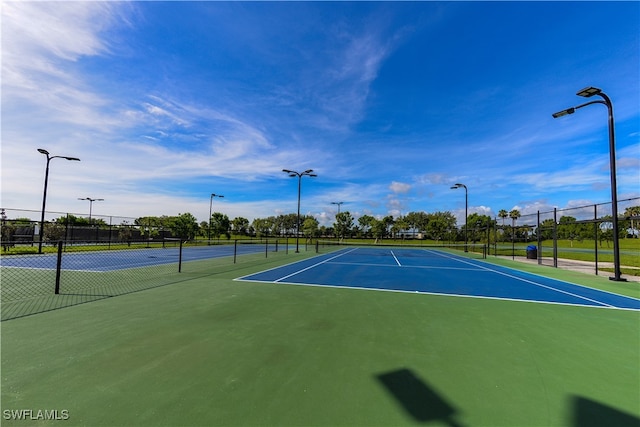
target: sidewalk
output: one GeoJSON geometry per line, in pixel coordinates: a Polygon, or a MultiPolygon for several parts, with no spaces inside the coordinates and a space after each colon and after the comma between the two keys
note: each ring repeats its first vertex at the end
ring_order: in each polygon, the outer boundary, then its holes
{"type": "MultiPolygon", "coordinates": [[[[582,273],[596,275],[594,262],[565,259],[558,258],[558,268],[568,270],[582,272],[582,273]]],[[[538,259],[528,259],[525,257],[520,257],[516,256],[514,259],[510,256],[499,256],[500,258],[511,259],[520,262],[524,262],[534,264],[538,264],[538,259]]],[[[542,265],[553,268],[553,257],[542,257],[542,265]]],[[[624,275],[621,276],[628,281],[633,282],[640,282],[640,276],[624,275]]],[[[609,268],[613,269],[613,262],[598,262],[598,268],[609,268]]],[[[598,275],[602,277],[608,277],[613,276],[613,272],[603,271],[598,271],[598,275]]],[[[623,267],[629,269],[637,269],[637,267],[623,267]]]]}

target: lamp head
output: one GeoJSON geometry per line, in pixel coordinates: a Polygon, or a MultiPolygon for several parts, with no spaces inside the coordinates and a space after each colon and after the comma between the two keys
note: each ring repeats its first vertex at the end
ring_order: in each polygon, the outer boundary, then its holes
{"type": "Polygon", "coordinates": [[[582,89],[576,93],[576,95],[584,97],[590,97],[594,95],[600,94],[602,91],[601,89],[593,87],[587,87],[583,89],[582,89]]]}
{"type": "Polygon", "coordinates": [[[75,157],[69,157],[63,156],[64,159],[71,161],[80,161],[80,159],[75,157]]]}
{"type": "Polygon", "coordinates": [[[47,150],[39,148],[39,149],[36,150],[42,154],[49,155],[49,152],[47,150]]]}
{"type": "Polygon", "coordinates": [[[575,107],[572,107],[565,110],[560,111],[553,114],[552,115],[553,118],[558,118],[567,115],[575,113],[575,107]]]}

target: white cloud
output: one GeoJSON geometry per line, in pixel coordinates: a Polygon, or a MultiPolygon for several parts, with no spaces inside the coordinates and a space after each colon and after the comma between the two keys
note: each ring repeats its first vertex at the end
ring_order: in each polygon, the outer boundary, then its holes
{"type": "Polygon", "coordinates": [[[398,194],[404,194],[408,193],[411,189],[411,185],[410,184],[393,181],[390,185],[389,188],[393,193],[398,194]]]}

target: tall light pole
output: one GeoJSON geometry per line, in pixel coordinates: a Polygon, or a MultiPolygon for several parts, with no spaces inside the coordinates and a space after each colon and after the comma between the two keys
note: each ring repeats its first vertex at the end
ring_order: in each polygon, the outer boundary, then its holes
{"type": "Polygon", "coordinates": [[[44,184],[43,199],[41,217],[39,235],[39,240],[38,253],[41,254],[42,252],[43,234],[45,214],[48,180],[49,168],[49,164],[52,159],[58,158],[62,158],[71,161],[80,161],[80,159],[75,157],[61,156],[50,156],[50,154],[47,150],[43,149],[37,149],[38,152],[45,155],[47,159],[46,162],[45,177],[44,184]]]}
{"type": "Polygon", "coordinates": [[[296,253],[300,252],[299,251],[299,242],[300,220],[300,210],[301,188],[301,180],[303,176],[316,177],[317,175],[313,173],[313,169],[309,169],[303,172],[298,172],[290,170],[284,169],[282,171],[286,173],[291,177],[298,177],[298,198],[297,213],[296,236],[296,253]]]}
{"type": "Polygon", "coordinates": [[[602,104],[606,106],[608,110],[609,145],[610,165],[611,195],[612,203],[613,244],[614,246],[614,277],[610,277],[610,280],[619,281],[627,281],[621,277],[619,244],[618,235],[618,219],[616,169],[615,145],[613,106],[610,99],[601,89],[593,87],[586,87],[575,94],[586,98],[596,95],[600,96],[603,100],[595,100],[551,114],[553,118],[561,117],[569,114],[573,114],[576,110],[589,105],[596,104],[602,104]]]}
{"type": "Polygon", "coordinates": [[[465,252],[467,252],[468,248],[467,249],[468,241],[467,227],[468,211],[468,190],[466,185],[460,183],[456,183],[455,185],[450,188],[453,189],[464,188],[465,190],[465,226],[464,224],[465,232],[465,252]]]}
{"type": "Polygon", "coordinates": [[[208,229],[208,239],[210,244],[211,236],[211,227],[212,207],[212,202],[214,197],[224,198],[223,197],[225,196],[212,193],[211,192],[210,199],[210,208],[209,212],[208,229]]]}
{"type": "Polygon", "coordinates": [[[340,201],[342,202],[331,202],[331,204],[339,206],[338,207],[338,215],[340,212],[340,206],[345,202],[340,201]]]}
{"type": "Polygon", "coordinates": [[[104,199],[100,198],[95,199],[87,197],[85,198],[78,198],[78,200],[86,200],[90,202],[89,222],[89,224],[91,224],[92,212],[92,203],[95,201],[104,201],[104,199]]]}

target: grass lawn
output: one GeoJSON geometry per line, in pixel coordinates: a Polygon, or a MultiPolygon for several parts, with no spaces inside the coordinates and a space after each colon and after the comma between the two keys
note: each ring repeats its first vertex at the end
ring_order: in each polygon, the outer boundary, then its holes
{"type": "MultiPolygon", "coordinates": [[[[231,279],[286,262],[279,258],[262,265],[197,276],[191,280],[2,322],[2,426],[60,425],[65,426],[396,426],[405,425],[456,426],[637,426],[640,421],[640,313],[630,311],[416,294],[240,282],[231,279]],[[68,410],[68,420],[7,420],[7,411],[68,410]]],[[[596,287],[612,286],[606,279],[576,274],[596,287]]],[[[286,263],[309,255],[289,254],[286,263]]]]}

